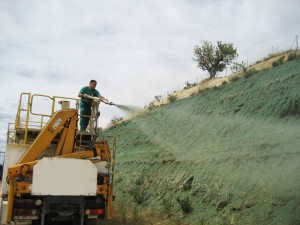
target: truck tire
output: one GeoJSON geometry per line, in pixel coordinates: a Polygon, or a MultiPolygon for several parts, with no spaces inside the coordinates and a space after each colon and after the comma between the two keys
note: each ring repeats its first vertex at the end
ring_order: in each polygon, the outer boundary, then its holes
{"type": "Polygon", "coordinates": [[[74,225],[81,225],[81,218],[79,214],[75,214],[77,215],[74,215],[74,218],[71,224],[74,225]]]}
{"type": "Polygon", "coordinates": [[[97,219],[87,219],[84,221],[84,225],[96,225],[97,223],[97,219]]]}
{"type": "Polygon", "coordinates": [[[34,220],[32,221],[32,225],[41,225],[41,220],[40,219],[38,220],[34,220]]]}

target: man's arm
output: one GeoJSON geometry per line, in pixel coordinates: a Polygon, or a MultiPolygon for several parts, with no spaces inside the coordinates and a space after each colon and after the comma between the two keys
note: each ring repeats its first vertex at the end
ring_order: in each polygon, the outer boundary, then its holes
{"type": "Polygon", "coordinates": [[[93,97],[86,94],[80,94],[79,92],[78,97],[85,98],[86,98],[93,97]]]}
{"type": "Polygon", "coordinates": [[[99,98],[101,101],[105,101],[106,100],[107,102],[107,99],[103,96],[100,95],[99,98]]]}
{"type": "Polygon", "coordinates": [[[85,94],[80,94],[79,92],[78,97],[83,98],[87,98],[91,95],[85,94]]]}
{"type": "Polygon", "coordinates": [[[108,101],[105,97],[100,94],[98,90],[97,93],[98,96],[97,97],[102,101],[108,101]]]}
{"type": "Polygon", "coordinates": [[[86,89],[84,87],[79,91],[78,96],[78,97],[83,98],[85,94],[84,91],[85,93],[84,89],[86,89]]]}

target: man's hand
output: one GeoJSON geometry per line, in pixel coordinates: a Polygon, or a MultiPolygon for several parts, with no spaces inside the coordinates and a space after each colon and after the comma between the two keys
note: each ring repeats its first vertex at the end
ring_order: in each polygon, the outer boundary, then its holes
{"type": "Polygon", "coordinates": [[[88,95],[87,94],[83,94],[84,99],[85,98],[88,98],[88,95]]]}
{"type": "Polygon", "coordinates": [[[107,99],[103,96],[99,96],[100,100],[103,101],[107,101],[107,99]]]}

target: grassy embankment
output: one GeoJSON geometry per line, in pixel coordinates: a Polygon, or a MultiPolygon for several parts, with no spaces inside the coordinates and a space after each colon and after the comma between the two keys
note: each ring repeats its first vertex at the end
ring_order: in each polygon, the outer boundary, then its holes
{"type": "Polygon", "coordinates": [[[247,78],[243,77],[218,87],[196,93],[189,97],[166,105],[161,106],[105,131],[104,135],[116,135],[118,139],[115,191],[116,198],[115,207],[116,224],[260,224],[300,224],[300,218],[300,109],[300,60],[295,60],[276,67],[263,70],[247,78]]]}

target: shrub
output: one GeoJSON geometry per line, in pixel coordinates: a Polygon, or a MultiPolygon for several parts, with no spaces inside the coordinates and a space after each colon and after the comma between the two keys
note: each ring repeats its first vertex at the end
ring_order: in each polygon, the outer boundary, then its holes
{"type": "Polygon", "coordinates": [[[108,127],[111,127],[117,125],[117,123],[123,119],[122,117],[113,116],[112,120],[111,118],[109,125],[108,123],[108,127]]]}
{"type": "Polygon", "coordinates": [[[246,63],[242,61],[241,63],[237,63],[237,62],[232,63],[232,64],[231,68],[230,68],[233,73],[237,73],[237,72],[245,69],[246,67],[246,63]]]}
{"type": "Polygon", "coordinates": [[[289,53],[288,56],[287,61],[290,61],[295,60],[299,58],[300,58],[298,54],[297,56],[297,53],[289,53]]]}
{"type": "Polygon", "coordinates": [[[191,203],[188,196],[184,196],[182,197],[177,197],[176,201],[178,202],[181,208],[182,212],[187,214],[192,212],[192,208],[191,203]]]}
{"type": "Polygon", "coordinates": [[[150,105],[146,105],[145,108],[146,108],[150,111],[159,106],[155,105],[155,102],[160,102],[162,98],[162,96],[160,95],[158,95],[153,98],[155,99],[148,104],[150,105]]]}
{"type": "Polygon", "coordinates": [[[175,102],[177,100],[177,96],[175,95],[169,94],[168,97],[168,101],[171,102],[175,102]]]}
{"type": "Polygon", "coordinates": [[[154,105],[154,102],[150,102],[148,106],[147,107],[148,110],[150,111],[154,109],[155,108],[157,107],[154,105]]]}
{"type": "Polygon", "coordinates": [[[277,61],[273,61],[272,63],[272,67],[274,67],[279,66],[279,62],[277,61]]]}
{"type": "Polygon", "coordinates": [[[238,76],[233,76],[229,77],[229,81],[231,82],[234,82],[240,79],[242,77],[238,76]]]}
{"type": "Polygon", "coordinates": [[[222,83],[222,85],[224,85],[228,84],[228,82],[224,80],[222,83]]]}
{"type": "Polygon", "coordinates": [[[189,83],[188,81],[184,83],[187,85],[183,88],[185,89],[188,89],[197,85],[197,83],[189,83]]]}
{"type": "Polygon", "coordinates": [[[154,100],[158,102],[162,99],[162,95],[158,95],[154,97],[156,99],[154,100]]]}
{"type": "Polygon", "coordinates": [[[203,89],[199,88],[197,92],[199,93],[209,90],[209,88],[205,88],[203,89]]]}
{"type": "Polygon", "coordinates": [[[259,72],[260,71],[254,68],[249,68],[251,69],[245,69],[244,72],[244,77],[247,78],[248,78],[259,72]]]}
{"type": "Polygon", "coordinates": [[[280,64],[280,65],[284,63],[285,56],[283,56],[278,59],[278,60],[280,64]]]}
{"type": "Polygon", "coordinates": [[[129,193],[133,198],[134,202],[138,204],[139,205],[146,201],[148,199],[148,195],[147,197],[146,193],[143,188],[139,187],[134,187],[136,188],[132,188],[129,192],[129,193]]]}
{"type": "Polygon", "coordinates": [[[278,59],[279,60],[273,61],[272,66],[275,67],[283,64],[284,62],[284,60],[285,56],[283,56],[278,59]]]}
{"type": "Polygon", "coordinates": [[[135,182],[136,185],[143,185],[145,180],[145,178],[144,177],[141,177],[137,178],[137,180],[135,182]]]}
{"type": "Polygon", "coordinates": [[[296,100],[290,101],[286,107],[279,113],[279,117],[282,118],[289,116],[300,116],[300,99],[298,99],[296,100]]]}

